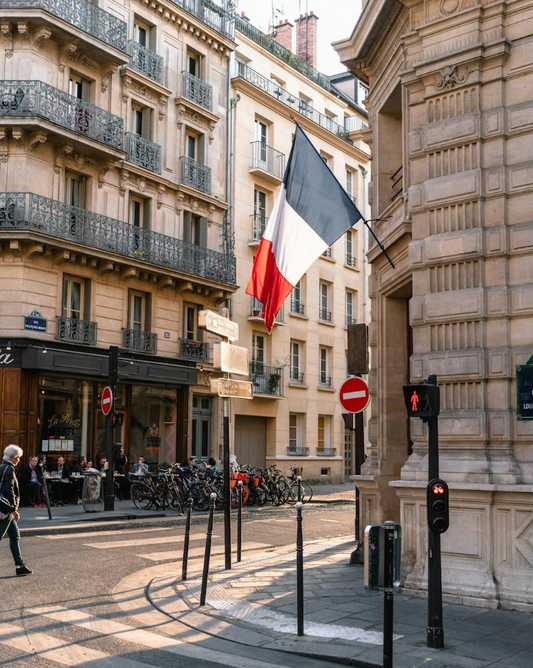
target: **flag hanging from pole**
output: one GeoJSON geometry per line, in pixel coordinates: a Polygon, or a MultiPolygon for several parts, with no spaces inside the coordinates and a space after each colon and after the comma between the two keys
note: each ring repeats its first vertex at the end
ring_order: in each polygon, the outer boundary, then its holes
{"type": "Polygon", "coordinates": [[[296,123],[296,129],[282,184],[257,252],[246,293],[255,297],[263,304],[262,316],[268,331],[272,330],[276,315],[293,288],[317,258],[359,220],[363,218],[353,201],[335,177],[300,126],[296,123]]]}

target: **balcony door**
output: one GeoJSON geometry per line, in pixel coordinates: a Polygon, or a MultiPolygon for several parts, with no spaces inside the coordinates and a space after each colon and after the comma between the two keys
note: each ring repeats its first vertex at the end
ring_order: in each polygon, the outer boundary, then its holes
{"type": "Polygon", "coordinates": [[[82,230],[82,214],[79,209],[86,209],[86,177],[66,171],[65,198],[65,202],[69,207],[68,214],[68,218],[70,222],[69,231],[72,236],[77,237],[82,230]]]}
{"type": "Polygon", "coordinates": [[[193,408],[192,431],[191,437],[192,445],[192,456],[196,458],[205,460],[211,456],[211,421],[212,415],[211,398],[195,395],[193,397],[193,408]]]}
{"type": "Polygon", "coordinates": [[[266,226],[267,206],[267,198],[266,193],[256,189],[254,189],[254,233],[253,238],[258,242],[261,238],[266,226]]]}
{"type": "Polygon", "coordinates": [[[255,159],[257,164],[254,166],[268,171],[268,156],[267,152],[268,140],[268,126],[261,121],[257,120],[255,122],[255,141],[260,143],[256,145],[255,159]]]}
{"type": "Polygon", "coordinates": [[[265,345],[265,339],[264,335],[254,332],[252,333],[252,372],[259,375],[264,374],[266,362],[265,345]]]}
{"type": "Polygon", "coordinates": [[[83,319],[83,315],[85,300],[85,281],[76,277],[64,276],[63,283],[63,294],[62,317],[79,320],[83,319]]]}
{"type": "Polygon", "coordinates": [[[82,134],[86,134],[90,131],[91,114],[87,105],[81,104],[77,104],[75,100],[79,100],[85,102],[89,102],[90,98],[90,82],[78,75],[71,73],[69,80],[69,93],[74,99],[70,104],[70,121],[71,129],[82,134]]]}
{"type": "Polygon", "coordinates": [[[129,320],[128,327],[135,332],[147,331],[146,314],[146,294],[141,292],[132,290],[130,291],[129,308],[129,320]]]}

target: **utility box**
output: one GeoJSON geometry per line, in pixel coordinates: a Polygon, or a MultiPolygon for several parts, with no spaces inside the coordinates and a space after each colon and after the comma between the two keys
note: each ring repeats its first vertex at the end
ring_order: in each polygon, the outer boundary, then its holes
{"type": "Polygon", "coordinates": [[[364,585],[367,590],[391,591],[400,586],[401,568],[401,543],[402,529],[400,524],[392,521],[388,521],[381,525],[370,525],[366,527],[364,539],[364,585]]]}

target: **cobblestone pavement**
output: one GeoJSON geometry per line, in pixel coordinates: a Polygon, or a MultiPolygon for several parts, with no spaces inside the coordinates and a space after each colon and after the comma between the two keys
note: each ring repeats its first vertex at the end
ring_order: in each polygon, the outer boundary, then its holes
{"type": "MultiPolygon", "coordinates": [[[[296,588],[294,548],[279,548],[264,555],[256,554],[225,572],[219,560],[215,560],[209,584],[206,607],[199,608],[200,564],[193,568],[189,582],[181,582],[177,573],[153,579],[147,589],[148,598],[156,608],[193,629],[240,644],[348,662],[361,666],[382,666],[382,632],[383,598],[381,593],[364,591],[362,566],[347,566],[354,545],[350,537],[307,543],[305,547],[305,637],[296,637],[296,588]]],[[[427,603],[425,599],[396,594],[394,605],[394,668],[416,668],[423,666],[438,668],[532,668],[533,616],[525,612],[481,609],[459,605],[444,605],[444,626],[445,648],[441,650],[427,649],[426,644],[427,603]]]]}

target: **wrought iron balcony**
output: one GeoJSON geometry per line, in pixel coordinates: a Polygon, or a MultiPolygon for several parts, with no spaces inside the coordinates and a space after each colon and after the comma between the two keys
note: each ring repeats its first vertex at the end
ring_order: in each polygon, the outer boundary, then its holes
{"type": "Polygon", "coordinates": [[[331,387],[332,381],[331,382],[331,377],[327,376],[326,374],[321,372],[320,374],[319,372],[319,377],[318,382],[319,380],[319,385],[323,387],[331,387]]]}
{"type": "Polygon", "coordinates": [[[327,308],[320,307],[319,310],[319,320],[326,322],[331,322],[332,318],[332,314],[327,309],[327,308]]]}
{"type": "Polygon", "coordinates": [[[344,125],[346,132],[350,133],[366,129],[368,128],[368,124],[359,117],[355,115],[345,117],[344,121],[344,125]]]}
{"type": "Polygon", "coordinates": [[[130,52],[131,56],[130,63],[130,67],[159,84],[163,85],[164,75],[164,61],[163,57],[155,53],[149,49],[143,46],[134,40],[130,40],[130,52]]]}
{"type": "Polygon", "coordinates": [[[58,340],[76,342],[88,345],[95,345],[97,342],[97,322],[87,321],[76,318],[60,316],[56,316],[56,334],[55,338],[58,340]]]}
{"type": "MultiPolygon", "coordinates": [[[[250,317],[258,318],[262,318],[263,304],[258,300],[254,297],[252,297],[252,301],[250,317]]],[[[284,323],[284,308],[283,304],[281,308],[278,312],[275,319],[275,323],[279,324],[284,323]]]]}
{"type": "Polygon", "coordinates": [[[184,71],[183,96],[189,100],[211,112],[213,107],[213,99],[212,86],[201,79],[193,75],[188,72],[184,71]]]}
{"type": "Polygon", "coordinates": [[[263,76],[252,69],[242,62],[237,60],[234,77],[240,77],[261,90],[312,121],[351,144],[353,143],[349,137],[345,128],[329,117],[313,108],[306,102],[291,94],[273,81],[263,76]]]}
{"type": "MultiPolygon", "coordinates": [[[[233,40],[235,36],[235,18],[234,9],[226,9],[218,5],[211,0],[171,0],[177,5],[181,7],[210,27],[226,37],[233,40]]],[[[236,3],[228,3],[233,7],[236,3]]]]}
{"type": "Polygon", "coordinates": [[[128,349],[151,354],[157,354],[157,349],[158,335],[154,333],[128,328],[123,328],[123,347],[128,349]]]}
{"type": "Polygon", "coordinates": [[[2,9],[40,9],[95,37],[106,44],[123,52],[127,52],[127,24],[123,21],[108,12],[103,10],[88,0],[1,0],[0,5],[2,9]]]}
{"type": "Polygon", "coordinates": [[[28,117],[37,116],[78,134],[97,141],[118,150],[123,150],[124,136],[124,122],[122,118],[62,91],[43,82],[27,80],[21,81],[11,80],[0,82],[0,117],[28,117]]]}
{"type": "Polygon", "coordinates": [[[291,447],[290,445],[287,449],[287,454],[290,456],[297,456],[299,457],[304,456],[308,456],[309,454],[309,448],[307,447],[291,447]]]}
{"type": "Polygon", "coordinates": [[[206,194],[211,194],[211,169],[186,156],[182,156],[181,161],[182,166],[181,181],[183,185],[189,186],[206,194]]]}
{"type": "Polygon", "coordinates": [[[135,133],[126,133],[127,147],[127,160],[132,163],[145,169],[159,174],[161,173],[162,151],[161,146],[150,141],[135,133]]]}
{"type": "Polygon", "coordinates": [[[398,196],[400,196],[403,192],[403,165],[401,165],[395,173],[391,177],[392,185],[390,186],[391,194],[391,202],[394,202],[398,196]]]}
{"type": "Polygon", "coordinates": [[[303,384],[304,382],[304,374],[300,372],[296,369],[291,369],[290,372],[290,382],[292,383],[296,383],[303,384]]]}
{"type": "Polygon", "coordinates": [[[259,213],[253,213],[252,216],[252,234],[251,241],[255,241],[257,242],[261,241],[264,232],[268,223],[268,219],[263,214],[259,213]]]}
{"type": "Polygon", "coordinates": [[[322,254],[323,257],[327,258],[331,258],[332,256],[332,248],[330,247],[328,247],[322,254]]]}
{"type": "Polygon", "coordinates": [[[283,367],[269,367],[260,362],[252,361],[250,365],[250,377],[254,387],[254,394],[264,394],[274,396],[283,396],[283,367]]]}
{"type": "Polygon", "coordinates": [[[350,267],[356,267],[356,258],[350,253],[345,253],[345,264],[350,267]]]}
{"type": "Polygon", "coordinates": [[[209,343],[182,338],[180,341],[180,347],[179,358],[197,362],[204,362],[208,363],[210,360],[210,348],[209,343]]]}
{"type": "Polygon", "coordinates": [[[285,168],[285,155],[273,148],[259,141],[251,142],[252,148],[252,169],[260,169],[270,174],[280,181],[283,177],[285,168]]]}
{"type": "Polygon", "coordinates": [[[352,314],[346,314],[345,317],[345,326],[348,326],[353,324],[357,324],[357,322],[355,318],[353,318],[352,314]]]}
{"type": "Polygon", "coordinates": [[[305,313],[305,306],[298,300],[291,300],[290,310],[292,314],[304,315],[305,313]]]}
{"type": "Polygon", "coordinates": [[[132,259],[141,260],[181,272],[231,285],[236,284],[236,261],[233,255],[225,254],[142,228],[55,200],[31,193],[0,193],[0,230],[32,232],[117,254],[132,259]]]}
{"type": "Polygon", "coordinates": [[[316,454],[317,456],[332,457],[336,456],[337,452],[337,448],[321,448],[317,447],[316,454]]]}

